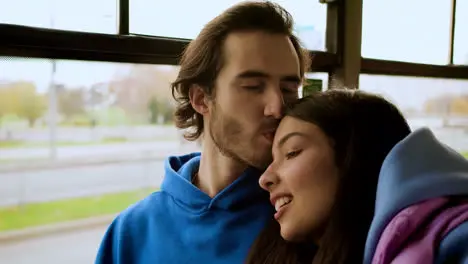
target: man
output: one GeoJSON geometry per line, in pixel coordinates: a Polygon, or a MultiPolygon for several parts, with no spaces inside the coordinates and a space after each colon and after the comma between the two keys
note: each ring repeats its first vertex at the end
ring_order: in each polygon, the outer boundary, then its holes
{"type": "Polygon", "coordinates": [[[165,164],[165,177],[160,190],[121,213],[110,226],[101,244],[96,263],[242,263],[252,243],[267,221],[271,219],[273,212],[266,193],[258,186],[258,177],[271,161],[271,147],[274,134],[286,104],[297,99],[298,89],[308,65],[308,58],[292,31],[293,22],[290,14],[277,5],[267,2],[244,2],[227,10],[206,25],[195,40],[190,43],[182,57],[179,75],[172,87],[178,106],[175,115],[177,128],[187,129],[185,137],[190,140],[202,139],[202,152],[168,158],[165,164]]]}

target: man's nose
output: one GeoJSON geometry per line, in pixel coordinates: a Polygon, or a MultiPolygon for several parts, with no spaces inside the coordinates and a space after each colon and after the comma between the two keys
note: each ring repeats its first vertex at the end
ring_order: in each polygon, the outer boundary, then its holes
{"type": "Polygon", "coordinates": [[[266,103],[264,115],[267,117],[272,117],[276,119],[279,119],[283,117],[285,105],[284,98],[282,93],[279,88],[271,88],[267,94],[266,99],[266,103]]]}

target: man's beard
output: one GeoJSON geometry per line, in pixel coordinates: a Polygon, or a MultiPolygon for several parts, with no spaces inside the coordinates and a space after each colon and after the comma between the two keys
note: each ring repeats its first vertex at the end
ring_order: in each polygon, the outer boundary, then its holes
{"type": "Polygon", "coordinates": [[[233,120],[229,117],[221,117],[219,110],[213,110],[213,120],[211,120],[209,130],[210,136],[215,145],[223,156],[230,158],[238,162],[243,164],[250,165],[248,161],[240,157],[230,146],[230,141],[235,143],[241,140],[240,136],[241,132],[241,125],[237,121],[233,120]]]}
{"type": "MultiPolygon", "coordinates": [[[[215,145],[223,156],[230,158],[242,164],[254,167],[261,170],[266,169],[272,160],[271,153],[271,149],[269,149],[264,153],[258,153],[261,155],[256,155],[255,142],[252,138],[247,138],[243,132],[245,131],[240,123],[236,119],[223,114],[217,107],[213,109],[213,117],[210,123],[209,130],[210,136],[215,145]]],[[[269,126],[277,126],[277,124],[273,124],[269,126]]],[[[275,123],[279,123],[276,120],[275,123]]]]}

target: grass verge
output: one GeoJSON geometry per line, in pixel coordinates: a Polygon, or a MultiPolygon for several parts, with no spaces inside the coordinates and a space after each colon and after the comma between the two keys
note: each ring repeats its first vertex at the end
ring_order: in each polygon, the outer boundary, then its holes
{"type": "Polygon", "coordinates": [[[125,209],[132,204],[140,200],[155,190],[153,189],[143,189],[141,190],[109,194],[91,197],[77,198],[48,202],[27,204],[20,207],[14,207],[0,208],[0,232],[4,231],[8,231],[49,224],[75,220],[104,215],[115,214],[125,209]]]}

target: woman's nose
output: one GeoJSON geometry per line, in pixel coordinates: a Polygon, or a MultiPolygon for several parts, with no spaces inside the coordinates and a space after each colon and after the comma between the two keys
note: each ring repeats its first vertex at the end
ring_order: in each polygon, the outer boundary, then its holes
{"type": "Polygon", "coordinates": [[[260,187],[267,191],[271,191],[271,190],[278,182],[278,178],[277,178],[275,173],[270,170],[272,169],[269,168],[263,173],[259,179],[259,183],[260,187]]]}

